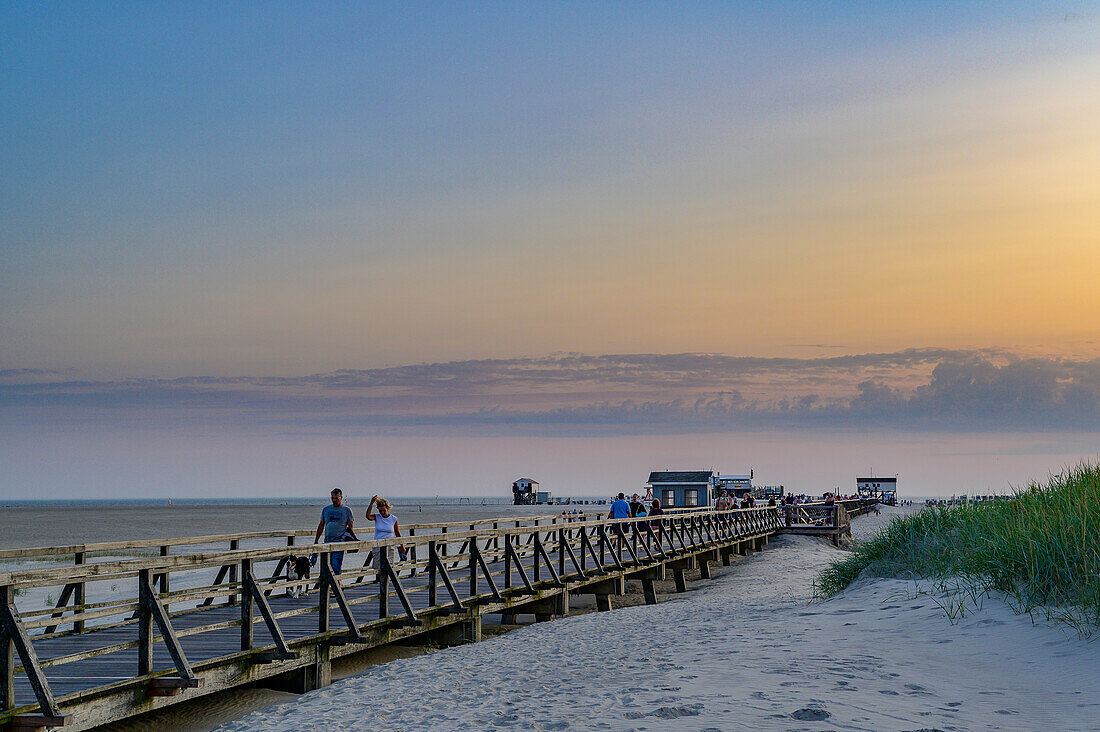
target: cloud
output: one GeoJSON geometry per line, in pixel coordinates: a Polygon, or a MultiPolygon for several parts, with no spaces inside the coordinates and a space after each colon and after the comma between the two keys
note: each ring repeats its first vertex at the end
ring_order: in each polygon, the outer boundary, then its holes
{"type": "Polygon", "coordinates": [[[52,372],[20,368],[17,379],[0,380],[0,423],[185,425],[230,424],[256,429],[318,432],[458,430],[500,434],[589,434],[684,433],[760,428],[891,427],[924,430],[1054,429],[1100,429],[1100,360],[1020,358],[1004,352],[914,349],[895,352],[804,359],[737,357],[715,354],[558,354],[544,357],[421,364],[369,370],[342,370],[298,377],[220,376],[96,381],[59,381],[52,372]]]}

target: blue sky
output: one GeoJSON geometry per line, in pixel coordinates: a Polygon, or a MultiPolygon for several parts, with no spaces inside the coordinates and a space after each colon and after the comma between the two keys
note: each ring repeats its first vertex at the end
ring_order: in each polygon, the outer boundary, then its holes
{"type": "MultiPolygon", "coordinates": [[[[1036,473],[1074,453],[1048,449],[1051,432],[1073,432],[1081,458],[1096,454],[1100,299],[1093,285],[1100,270],[1100,138],[1100,48],[1097,3],[912,3],[482,4],[6,4],[0,19],[0,432],[40,447],[10,451],[0,496],[27,494],[37,475],[68,483],[45,466],[68,449],[55,435],[104,430],[103,461],[125,465],[128,424],[163,436],[166,457],[179,424],[206,426],[218,440],[263,452],[304,429],[340,440],[366,432],[409,441],[477,438],[438,469],[460,476],[463,491],[480,484],[478,471],[518,429],[530,441],[521,453],[553,469],[539,439],[585,434],[635,458],[645,435],[676,437],[682,459],[700,460],[683,438],[764,430],[800,442],[808,431],[884,424],[922,436],[1018,434],[1019,471],[1036,473]],[[610,382],[573,367],[574,357],[626,374],[610,382]],[[343,392],[330,385],[339,374],[368,374],[343,392]]],[[[922,444],[891,453],[919,466],[922,444]]],[[[137,484],[144,474],[103,472],[137,484]]],[[[87,490],[107,491],[101,475],[87,490]]]]}

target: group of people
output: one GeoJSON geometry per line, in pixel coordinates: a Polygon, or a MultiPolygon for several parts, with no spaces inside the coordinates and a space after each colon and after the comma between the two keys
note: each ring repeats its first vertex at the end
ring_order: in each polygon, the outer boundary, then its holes
{"type": "Polygon", "coordinates": [[[633,518],[649,516],[659,516],[665,514],[659,499],[651,499],[648,507],[637,493],[632,494],[631,501],[627,501],[624,493],[620,492],[612,503],[607,517],[613,519],[633,518]]]}
{"type": "MultiPolygon", "coordinates": [[[[331,504],[322,508],[321,517],[315,535],[314,544],[320,544],[322,535],[325,543],[338,543],[348,541],[360,541],[354,531],[354,517],[350,508],[344,504],[343,494],[341,488],[334,488],[330,494],[331,504]]],[[[391,504],[384,498],[374,494],[365,511],[366,519],[374,524],[374,540],[402,537],[397,517],[391,513],[391,504]],[[372,511],[376,506],[378,511],[372,511]]],[[[386,545],[372,550],[375,570],[380,570],[383,553],[389,561],[393,561],[393,545],[386,545]]],[[[333,572],[337,575],[341,574],[344,551],[330,551],[329,556],[333,572]]],[[[397,545],[401,555],[405,554],[404,545],[397,545]]]]}

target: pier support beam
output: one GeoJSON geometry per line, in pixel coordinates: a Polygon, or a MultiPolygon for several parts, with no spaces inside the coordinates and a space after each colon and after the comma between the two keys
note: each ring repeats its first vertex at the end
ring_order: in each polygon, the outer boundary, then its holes
{"type": "Polygon", "coordinates": [[[700,575],[701,579],[711,579],[711,574],[709,566],[709,560],[702,556],[699,560],[699,565],[700,575]]]}
{"type": "Polygon", "coordinates": [[[642,581],[642,587],[646,605],[653,605],[657,604],[657,597],[653,579],[643,578],[642,581]]]}
{"type": "Polygon", "coordinates": [[[733,551],[732,547],[728,547],[721,550],[721,559],[723,566],[731,566],[731,556],[733,551]]]}
{"type": "Polygon", "coordinates": [[[676,590],[679,594],[687,591],[686,583],[685,570],[681,569],[674,569],[674,577],[676,590]]]}
{"type": "Polygon", "coordinates": [[[316,657],[313,662],[284,674],[269,678],[261,682],[264,687],[298,694],[302,694],[322,688],[331,684],[331,667],[330,646],[322,644],[316,647],[316,657]]]}
{"type": "Polygon", "coordinates": [[[534,614],[537,622],[545,622],[557,617],[563,617],[569,614],[569,592],[564,590],[562,592],[551,597],[540,599],[516,608],[516,612],[528,612],[534,614]]]}

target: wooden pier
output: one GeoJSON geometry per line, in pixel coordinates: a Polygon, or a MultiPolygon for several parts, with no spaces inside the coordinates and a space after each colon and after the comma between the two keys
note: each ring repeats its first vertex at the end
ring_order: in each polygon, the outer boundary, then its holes
{"type": "Polygon", "coordinates": [[[525,613],[544,619],[567,615],[572,595],[594,595],[599,610],[608,610],[629,581],[640,581],[647,604],[657,603],[654,581],[672,574],[678,591],[686,591],[685,570],[696,569],[708,579],[710,564],[762,548],[778,533],[844,533],[849,517],[869,510],[874,501],[852,500],[832,506],[768,507],[722,511],[698,509],[645,518],[613,520],[564,516],[431,524],[409,527],[409,537],[338,544],[345,554],[343,575],[335,576],[328,565],[332,544],[295,546],[313,531],[262,532],[153,541],[137,541],[0,551],[0,559],[53,563],[59,566],[0,574],[0,728],[11,730],[62,727],[78,731],[234,687],[259,684],[303,692],[329,684],[332,660],[386,644],[414,641],[448,643],[480,640],[483,616],[525,613]],[[312,551],[319,553],[312,581],[300,598],[287,595],[299,583],[283,578],[287,556],[312,551]],[[20,609],[22,597],[47,591],[59,599],[45,607],[20,609]],[[407,559],[390,561],[382,547],[406,546],[407,559]],[[228,549],[193,551],[197,547],[226,544],[228,549]],[[155,552],[155,556],[118,556],[133,551],[155,552]],[[378,551],[380,570],[368,557],[378,551]]]}

